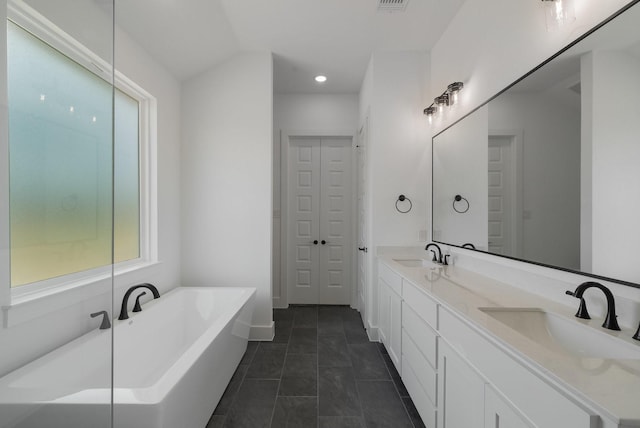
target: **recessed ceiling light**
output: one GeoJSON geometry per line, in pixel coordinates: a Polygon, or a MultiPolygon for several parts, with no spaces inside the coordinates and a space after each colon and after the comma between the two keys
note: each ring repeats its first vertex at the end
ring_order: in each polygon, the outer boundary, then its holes
{"type": "Polygon", "coordinates": [[[319,83],[322,83],[326,82],[327,78],[327,77],[323,75],[319,75],[315,77],[315,81],[319,83]]]}

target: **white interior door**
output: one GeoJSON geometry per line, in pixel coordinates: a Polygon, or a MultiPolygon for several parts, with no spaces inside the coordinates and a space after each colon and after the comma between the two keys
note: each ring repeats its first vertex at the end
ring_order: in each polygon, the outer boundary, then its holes
{"type": "Polygon", "coordinates": [[[290,303],[315,303],[317,299],[317,290],[319,267],[318,249],[320,229],[318,220],[320,197],[320,138],[304,138],[298,137],[289,139],[288,198],[289,223],[288,240],[288,269],[289,299],[290,303]]]}
{"type": "Polygon", "coordinates": [[[320,236],[321,243],[320,254],[319,287],[319,295],[318,304],[350,304],[351,255],[352,249],[350,222],[352,209],[351,186],[352,181],[351,170],[351,138],[335,138],[323,138],[321,142],[321,169],[320,236]]]}
{"type": "Polygon", "coordinates": [[[351,138],[329,137],[316,138],[302,137],[289,137],[288,210],[289,227],[288,252],[288,275],[289,303],[350,304],[351,252],[351,156],[351,138]]]}
{"type": "Polygon", "coordinates": [[[494,136],[489,136],[488,159],[488,250],[492,253],[507,255],[512,255],[512,241],[514,201],[512,200],[511,179],[511,141],[510,137],[494,136]]]}
{"type": "Polygon", "coordinates": [[[365,192],[366,186],[366,156],[367,134],[367,122],[361,129],[358,136],[357,163],[358,174],[357,181],[357,217],[358,215],[357,224],[358,253],[357,268],[357,292],[358,308],[361,314],[365,314],[366,290],[366,285],[367,259],[366,254],[368,251],[366,233],[366,196],[365,192]]]}

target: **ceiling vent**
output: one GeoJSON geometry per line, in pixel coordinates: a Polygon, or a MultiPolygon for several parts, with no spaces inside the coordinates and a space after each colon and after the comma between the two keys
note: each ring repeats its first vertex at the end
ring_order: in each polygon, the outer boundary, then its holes
{"type": "Polygon", "coordinates": [[[385,12],[400,12],[404,11],[409,0],[378,0],[378,11],[385,12]]]}

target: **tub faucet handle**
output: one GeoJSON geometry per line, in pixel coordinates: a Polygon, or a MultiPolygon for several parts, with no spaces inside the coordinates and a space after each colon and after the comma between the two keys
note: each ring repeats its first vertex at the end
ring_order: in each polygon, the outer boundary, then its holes
{"type": "Polygon", "coordinates": [[[133,312],[138,312],[142,311],[140,300],[141,297],[147,294],[146,291],[138,295],[136,298],[133,310],[133,312]]]}
{"type": "Polygon", "coordinates": [[[101,315],[103,316],[103,318],[99,329],[103,330],[111,328],[111,324],[109,319],[109,315],[107,311],[101,311],[90,314],[91,318],[94,318],[101,315]]]}

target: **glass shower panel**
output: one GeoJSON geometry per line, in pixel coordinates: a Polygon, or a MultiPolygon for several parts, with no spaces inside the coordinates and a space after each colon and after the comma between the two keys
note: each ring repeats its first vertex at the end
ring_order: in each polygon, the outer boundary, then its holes
{"type": "Polygon", "coordinates": [[[113,404],[113,331],[110,327],[113,313],[114,207],[114,166],[113,5],[111,0],[7,0],[0,5],[0,18],[3,25],[0,37],[0,304],[2,311],[0,330],[0,428],[112,427],[113,404]]]}

